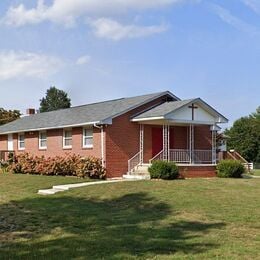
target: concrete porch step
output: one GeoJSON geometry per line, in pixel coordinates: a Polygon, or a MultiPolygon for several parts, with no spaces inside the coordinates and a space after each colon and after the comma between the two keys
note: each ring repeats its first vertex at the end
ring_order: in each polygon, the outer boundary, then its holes
{"type": "Polygon", "coordinates": [[[141,164],[143,165],[138,165],[134,170],[133,168],[132,173],[137,174],[135,175],[139,175],[148,174],[149,175],[148,169],[150,165],[148,164],[141,164]]]}
{"type": "Polygon", "coordinates": [[[123,175],[123,179],[128,180],[150,180],[150,175],[145,174],[147,175],[142,174],[144,175],[137,174],[133,174],[133,173],[131,174],[127,174],[123,175]]]}

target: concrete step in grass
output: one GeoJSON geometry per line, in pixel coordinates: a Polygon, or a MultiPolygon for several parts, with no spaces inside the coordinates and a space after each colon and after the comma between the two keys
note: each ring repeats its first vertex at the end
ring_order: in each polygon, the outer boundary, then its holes
{"type": "Polygon", "coordinates": [[[56,185],[51,189],[44,189],[38,190],[38,194],[41,195],[52,195],[58,192],[68,191],[69,190],[74,188],[78,188],[88,186],[105,184],[114,183],[125,181],[137,180],[141,180],[139,179],[135,179],[131,178],[133,179],[126,179],[108,180],[103,181],[87,182],[74,184],[60,185],[56,185]]]}
{"type": "Polygon", "coordinates": [[[52,189],[44,189],[42,190],[38,190],[38,194],[41,195],[52,195],[56,193],[61,191],[62,190],[52,189]]]}

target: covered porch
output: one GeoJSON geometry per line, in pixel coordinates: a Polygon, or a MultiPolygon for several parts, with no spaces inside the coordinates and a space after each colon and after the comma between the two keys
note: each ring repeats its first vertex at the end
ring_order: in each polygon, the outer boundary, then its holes
{"type": "Polygon", "coordinates": [[[221,129],[217,124],[227,122],[227,119],[222,116],[200,99],[172,102],[167,102],[134,117],[131,121],[138,123],[140,128],[140,145],[138,153],[128,160],[128,172],[130,172],[138,166],[143,165],[148,165],[157,160],[172,161],[176,163],[180,166],[215,166],[217,161],[217,152],[216,141],[217,131],[221,129]]]}
{"type": "Polygon", "coordinates": [[[138,153],[128,161],[128,170],[130,171],[139,165],[144,165],[151,164],[152,162],[157,160],[172,161],[176,163],[180,166],[201,166],[199,165],[208,166],[216,165],[217,158],[216,157],[216,133],[215,127],[204,125],[196,125],[192,124],[188,125],[178,124],[179,125],[170,124],[156,125],[153,123],[149,124],[140,124],[140,147],[138,153]]]}

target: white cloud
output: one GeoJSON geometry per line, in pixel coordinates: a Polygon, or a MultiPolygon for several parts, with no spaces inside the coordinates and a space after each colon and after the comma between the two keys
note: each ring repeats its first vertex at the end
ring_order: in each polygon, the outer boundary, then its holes
{"type": "Polygon", "coordinates": [[[93,29],[94,33],[97,37],[111,39],[116,41],[129,38],[147,37],[153,34],[161,33],[167,30],[167,28],[165,25],[149,26],[126,25],[123,25],[112,19],[102,18],[100,18],[90,23],[93,29]]]}
{"type": "Polygon", "coordinates": [[[258,34],[259,33],[258,29],[242,20],[235,16],[230,13],[230,11],[218,5],[212,4],[210,5],[212,9],[221,20],[237,29],[238,30],[243,31],[252,35],[258,34]]]}
{"type": "Polygon", "coordinates": [[[168,6],[174,4],[188,2],[199,2],[202,0],[54,0],[52,5],[47,6],[44,2],[44,0],[38,0],[36,8],[28,9],[22,4],[15,7],[10,7],[5,16],[2,22],[8,25],[17,26],[22,26],[26,24],[36,24],[48,20],[54,22],[61,23],[70,26],[74,25],[77,18],[84,15],[99,15],[104,16],[123,13],[154,8],[155,9],[168,6]]]}
{"type": "Polygon", "coordinates": [[[0,54],[0,80],[6,80],[16,78],[32,77],[36,77],[41,78],[56,73],[63,66],[63,62],[59,59],[55,57],[42,54],[31,53],[27,52],[3,51],[0,54]]]}
{"type": "Polygon", "coordinates": [[[83,56],[82,56],[77,59],[76,64],[77,65],[82,65],[86,64],[90,62],[91,57],[87,55],[83,56]]]}
{"type": "Polygon", "coordinates": [[[260,14],[260,1],[258,0],[242,0],[242,2],[254,11],[259,14],[260,14]]]}

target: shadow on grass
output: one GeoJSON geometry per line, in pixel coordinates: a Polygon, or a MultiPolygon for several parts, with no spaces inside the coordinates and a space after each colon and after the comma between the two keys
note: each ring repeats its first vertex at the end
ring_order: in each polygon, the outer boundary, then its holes
{"type": "Polygon", "coordinates": [[[104,200],[69,197],[40,197],[13,202],[0,206],[0,258],[22,258],[29,259],[36,258],[55,259],[82,258],[86,259],[115,258],[125,258],[133,256],[145,257],[159,255],[171,255],[178,252],[197,254],[219,246],[211,242],[205,243],[199,239],[211,230],[224,227],[224,223],[206,223],[190,221],[167,221],[167,216],[176,214],[167,204],[160,202],[144,193],[136,193],[116,198],[104,200]]]}

